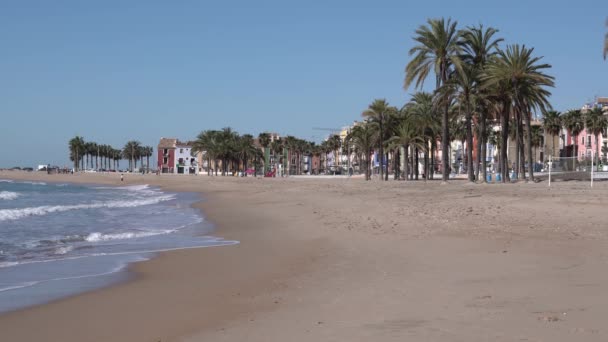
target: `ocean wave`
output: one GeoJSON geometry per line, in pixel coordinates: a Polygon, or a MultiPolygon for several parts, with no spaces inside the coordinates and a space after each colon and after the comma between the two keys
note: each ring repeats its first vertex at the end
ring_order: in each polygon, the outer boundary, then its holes
{"type": "Polygon", "coordinates": [[[68,253],[74,249],[74,246],[72,245],[67,245],[69,246],[64,246],[57,248],[54,252],[55,255],[64,255],[68,253]]]}
{"type": "Polygon", "coordinates": [[[102,186],[98,187],[94,187],[94,189],[107,190],[120,190],[137,191],[150,190],[150,186],[147,184],[143,184],[141,185],[121,186],[114,187],[102,186]]]}
{"type": "Polygon", "coordinates": [[[1,179],[0,178],[0,183],[11,183],[15,182],[13,180],[1,179]]]}
{"type": "Polygon", "coordinates": [[[35,285],[39,283],[38,281],[33,281],[29,282],[26,282],[8,286],[6,287],[0,287],[0,292],[8,291],[22,288],[29,287],[35,285]]]}
{"type": "Polygon", "coordinates": [[[44,182],[32,181],[21,181],[19,183],[25,184],[38,185],[45,186],[48,184],[44,182]]]}
{"type": "Polygon", "coordinates": [[[31,260],[16,262],[0,262],[0,268],[11,267],[22,265],[43,263],[73,260],[94,257],[130,255],[140,255],[140,261],[149,260],[145,257],[143,255],[147,254],[165,252],[179,250],[185,250],[201,248],[235,245],[240,243],[239,241],[231,240],[226,240],[220,238],[204,241],[212,244],[206,244],[191,246],[150,249],[146,249],[134,251],[108,252],[85,254],[87,255],[70,256],[66,257],[37,260],[31,260]]]}
{"type": "Polygon", "coordinates": [[[16,209],[4,209],[0,210],[0,221],[15,220],[30,216],[42,216],[52,213],[61,212],[84,209],[113,208],[128,208],[156,204],[165,201],[171,200],[175,198],[173,195],[165,195],[152,198],[133,200],[120,200],[94,203],[86,204],[68,205],[48,206],[32,207],[16,209]]]}
{"type": "Polygon", "coordinates": [[[139,238],[159,235],[168,234],[175,232],[177,230],[165,230],[161,231],[139,232],[129,232],[109,234],[104,234],[97,232],[92,233],[83,239],[88,242],[97,242],[117,240],[121,240],[139,238]]]}
{"type": "Polygon", "coordinates": [[[1,191],[0,194],[0,200],[13,200],[20,196],[19,195],[19,194],[14,192],[6,191],[1,191]]]}
{"type": "MultiPolygon", "coordinates": [[[[70,280],[87,278],[103,276],[112,274],[118,272],[122,270],[126,267],[126,263],[125,263],[111,269],[110,271],[101,273],[92,274],[75,276],[65,277],[47,279],[36,281],[30,281],[4,287],[0,287],[0,292],[8,291],[23,288],[34,286],[43,283],[55,281],[70,280]]],[[[142,261],[147,259],[137,260],[138,261],[142,261]]]]}

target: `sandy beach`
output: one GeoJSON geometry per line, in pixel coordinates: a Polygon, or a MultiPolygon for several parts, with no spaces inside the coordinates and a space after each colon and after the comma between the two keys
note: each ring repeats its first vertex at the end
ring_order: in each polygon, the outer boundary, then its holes
{"type": "Polygon", "coordinates": [[[200,192],[205,200],[197,204],[216,226],[215,236],[241,242],[237,245],[167,252],[131,267],[132,281],[0,316],[2,341],[377,341],[608,341],[605,318],[608,314],[608,298],[603,294],[608,282],[608,233],[604,215],[608,200],[608,183],[598,181],[592,190],[586,182],[557,182],[549,189],[546,183],[473,185],[459,180],[443,186],[438,182],[366,182],[361,179],[278,179],[189,176],[126,175],[123,183],[118,174],[49,175],[36,173],[0,172],[0,178],[120,185],[151,184],[171,191],[200,192]]]}

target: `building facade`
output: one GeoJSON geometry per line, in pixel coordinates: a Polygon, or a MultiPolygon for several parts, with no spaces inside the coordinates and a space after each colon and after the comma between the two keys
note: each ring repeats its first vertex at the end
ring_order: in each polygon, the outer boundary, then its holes
{"type": "Polygon", "coordinates": [[[177,174],[196,174],[199,170],[200,160],[199,156],[191,154],[192,144],[187,142],[186,143],[182,142],[175,138],[161,138],[157,148],[158,164],[157,166],[160,173],[177,174]]]}

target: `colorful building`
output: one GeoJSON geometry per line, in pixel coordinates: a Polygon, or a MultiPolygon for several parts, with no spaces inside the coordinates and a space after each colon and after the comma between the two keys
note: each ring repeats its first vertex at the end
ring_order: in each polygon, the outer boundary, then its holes
{"type": "Polygon", "coordinates": [[[198,168],[200,160],[199,156],[191,154],[192,147],[192,143],[188,142],[184,143],[175,138],[161,138],[157,150],[158,169],[160,173],[179,174],[195,174],[199,171],[198,168]]]}

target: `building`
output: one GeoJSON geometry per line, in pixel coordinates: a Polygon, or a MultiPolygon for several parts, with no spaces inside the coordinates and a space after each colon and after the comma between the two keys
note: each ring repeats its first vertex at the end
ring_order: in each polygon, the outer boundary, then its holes
{"type": "MultiPolygon", "coordinates": [[[[576,156],[579,160],[584,159],[591,158],[591,155],[598,151],[598,143],[601,156],[605,153],[601,151],[604,147],[608,148],[608,132],[604,131],[602,134],[598,135],[598,141],[595,140],[595,136],[585,128],[575,137],[565,128],[563,128],[559,143],[560,145],[560,156],[565,157],[571,157],[576,156]]],[[[605,116],[608,116],[608,97],[596,97],[594,101],[586,104],[582,106],[581,110],[583,114],[592,109],[597,108],[601,108],[603,111],[605,116]]]]}
{"type": "Polygon", "coordinates": [[[160,173],[179,174],[195,174],[199,171],[199,167],[201,158],[199,156],[191,154],[192,146],[192,142],[182,142],[175,138],[161,138],[157,149],[158,159],[158,169],[160,173]]]}

